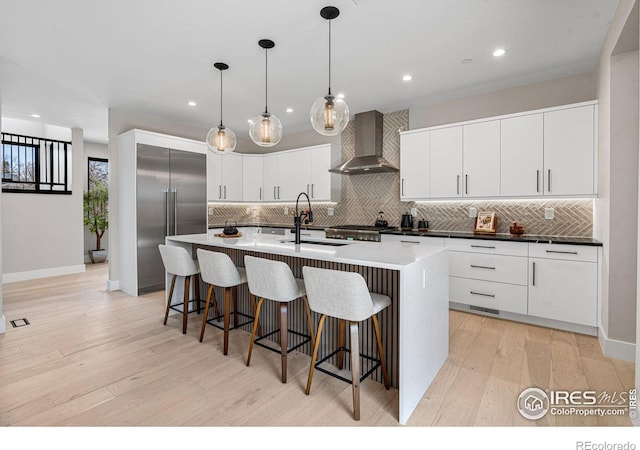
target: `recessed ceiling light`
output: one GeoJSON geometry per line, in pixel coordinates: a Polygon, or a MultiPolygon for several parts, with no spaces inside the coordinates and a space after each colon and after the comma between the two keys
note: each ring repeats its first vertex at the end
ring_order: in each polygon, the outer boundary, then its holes
{"type": "Polygon", "coordinates": [[[506,55],[506,49],[502,48],[498,48],[493,51],[493,56],[495,57],[499,57],[504,55],[505,53],[506,55]]]}
{"type": "Polygon", "coordinates": [[[253,120],[249,119],[246,121],[250,124],[254,123],[253,122],[253,120]]]}
{"type": "Polygon", "coordinates": [[[407,81],[408,81],[412,80],[412,76],[408,74],[402,77],[402,80],[406,82],[407,81]]]}
{"type": "Polygon", "coordinates": [[[288,113],[292,113],[294,110],[291,108],[287,108],[286,111],[288,113]]]}
{"type": "Polygon", "coordinates": [[[31,117],[35,118],[39,118],[42,117],[38,114],[31,114],[31,117]]]}
{"type": "Polygon", "coordinates": [[[342,99],[344,99],[345,95],[342,93],[338,93],[337,96],[337,98],[342,99]]]}
{"type": "Polygon", "coordinates": [[[462,62],[460,63],[465,64],[470,64],[473,60],[469,58],[467,58],[460,61],[462,62]]]}
{"type": "Polygon", "coordinates": [[[193,107],[197,105],[198,104],[194,101],[190,101],[189,100],[188,105],[193,107]]]}

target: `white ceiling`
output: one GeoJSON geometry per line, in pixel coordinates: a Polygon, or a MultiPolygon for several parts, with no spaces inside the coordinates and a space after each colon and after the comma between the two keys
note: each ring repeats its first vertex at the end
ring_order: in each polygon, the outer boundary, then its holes
{"type": "Polygon", "coordinates": [[[219,123],[219,73],[211,65],[218,60],[230,65],[224,76],[224,122],[240,137],[248,137],[248,120],[264,110],[264,52],[256,43],[263,38],[273,39],[277,46],[269,52],[269,110],[283,121],[284,133],[310,129],[308,111],[315,98],[325,94],[327,87],[328,23],[318,15],[324,5],[340,7],[341,15],[332,22],[332,91],[344,93],[352,114],[373,109],[385,112],[415,104],[484,92],[593,70],[618,0],[181,0],[0,0],[0,54],[2,58],[2,113],[9,117],[85,129],[85,139],[106,142],[108,108],[115,107],[159,116],[206,129],[219,123]],[[500,60],[492,57],[493,48],[503,46],[509,51],[500,60]],[[411,82],[400,81],[404,73],[414,76],[411,82]],[[40,113],[42,119],[31,119],[31,113],[40,113]],[[196,107],[187,106],[189,99],[198,102],[196,107]],[[460,63],[465,57],[474,60],[469,64],[460,63]]]}

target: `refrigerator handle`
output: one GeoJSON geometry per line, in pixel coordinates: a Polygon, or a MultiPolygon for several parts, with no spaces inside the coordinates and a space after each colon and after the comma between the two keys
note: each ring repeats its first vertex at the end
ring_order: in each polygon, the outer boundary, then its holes
{"type": "Polygon", "coordinates": [[[174,235],[178,235],[178,218],[177,197],[177,189],[173,189],[174,197],[174,235]]]}
{"type": "Polygon", "coordinates": [[[170,220],[169,216],[170,212],[169,199],[169,191],[170,190],[166,189],[163,191],[165,198],[165,212],[166,210],[165,219],[165,231],[166,231],[165,235],[168,236],[170,235],[169,224],[170,220]]]}

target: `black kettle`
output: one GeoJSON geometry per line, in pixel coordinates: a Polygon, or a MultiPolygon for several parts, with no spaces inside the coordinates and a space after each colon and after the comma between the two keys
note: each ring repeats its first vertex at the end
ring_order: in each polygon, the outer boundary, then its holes
{"type": "Polygon", "coordinates": [[[378,228],[387,228],[388,226],[388,221],[384,219],[384,214],[381,210],[377,219],[375,222],[375,227],[378,228]]]}
{"type": "Polygon", "coordinates": [[[401,224],[401,228],[404,229],[412,229],[413,227],[413,216],[410,214],[404,214],[402,215],[401,224]]]}
{"type": "Polygon", "coordinates": [[[226,235],[234,235],[238,234],[237,224],[236,222],[236,226],[233,226],[229,224],[225,221],[225,225],[223,230],[223,234],[226,235]]]}

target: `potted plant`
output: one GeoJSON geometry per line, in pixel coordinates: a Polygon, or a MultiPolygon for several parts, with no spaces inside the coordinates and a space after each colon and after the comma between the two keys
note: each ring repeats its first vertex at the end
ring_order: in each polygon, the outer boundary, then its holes
{"type": "Polygon", "coordinates": [[[108,250],[101,248],[101,239],[108,228],[108,189],[106,185],[99,181],[93,182],[90,190],[84,192],[83,200],[84,208],[84,224],[88,226],[90,232],[96,234],[96,249],[88,251],[89,256],[92,263],[101,263],[107,260],[108,250]]]}

